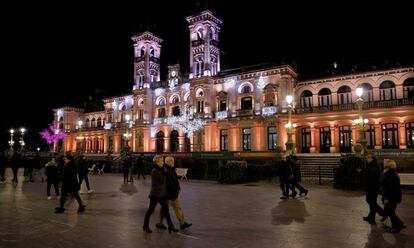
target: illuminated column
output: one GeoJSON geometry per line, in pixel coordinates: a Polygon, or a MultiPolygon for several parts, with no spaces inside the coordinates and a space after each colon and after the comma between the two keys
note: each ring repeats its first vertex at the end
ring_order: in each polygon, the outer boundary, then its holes
{"type": "Polygon", "coordinates": [[[185,152],[185,134],[183,134],[179,136],[179,152],[185,152]]]}
{"type": "Polygon", "coordinates": [[[121,135],[117,134],[113,135],[113,147],[114,153],[120,153],[121,143],[121,135]]]}
{"type": "Polygon", "coordinates": [[[241,146],[240,137],[240,132],[239,128],[233,126],[229,128],[229,137],[228,135],[229,143],[229,151],[240,151],[241,146]]]}
{"type": "MultiPolygon", "coordinates": [[[[204,144],[204,151],[211,151],[211,145],[212,133],[211,126],[209,125],[205,125],[204,128],[205,135],[204,136],[204,141],[201,142],[204,144]]],[[[199,131],[202,132],[202,130],[199,131]]]]}
{"type": "Polygon", "coordinates": [[[170,149],[170,140],[172,139],[168,136],[169,137],[164,137],[164,152],[168,152],[172,151],[170,149]]]}
{"type": "Polygon", "coordinates": [[[374,126],[375,130],[375,149],[382,149],[382,134],[381,125],[376,121],[374,126]]]}
{"type": "Polygon", "coordinates": [[[316,135],[316,129],[315,129],[313,124],[312,124],[310,129],[311,133],[311,142],[310,153],[315,153],[316,151],[316,139],[315,141],[316,135]]]}
{"type": "Polygon", "coordinates": [[[374,87],[373,90],[373,101],[379,101],[380,99],[380,89],[378,87],[374,87]]]}
{"type": "Polygon", "coordinates": [[[403,120],[400,120],[400,123],[398,125],[399,141],[399,148],[401,149],[405,149],[407,148],[406,141],[406,133],[405,124],[403,120]]]}
{"type": "Polygon", "coordinates": [[[331,97],[332,97],[331,101],[332,99],[332,105],[337,105],[338,103],[338,99],[337,92],[332,92],[331,97]]]}
{"type": "Polygon", "coordinates": [[[336,129],[334,125],[332,125],[330,126],[331,138],[330,151],[331,153],[335,153],[336,152],[336,148],[338,145],[335,140],[336,134],[336,129]]]}
{"type": "Polygon", "coordinates": [[[356,125],[352,125],[351,127],[352,131],[352,145],[354,145],[358,142],[357,141],[359,138],[357,130],[357,126],[356,125]]]}
{"type": "Polygon", "coordinates": [[[402,99],[403,97],[403,85],[397,85],[396,88],[396,98],[398,99],[402,99]]]}
{"type": "Polygon", "coordinates": [[[136,130],[134,130],[136,129],[132,130],[132,134],[130,138],[131,147],[131,151],[133,152],[137,152],[136,143],[136,130]]]}
{"type": "Polygon", "coordinates": [[[105,153],[109,152],[108,151],[109,138],[107,134],[105,134],[104,137],[103,141],[104,143],[103,148],[103,152],[105,153]]]}

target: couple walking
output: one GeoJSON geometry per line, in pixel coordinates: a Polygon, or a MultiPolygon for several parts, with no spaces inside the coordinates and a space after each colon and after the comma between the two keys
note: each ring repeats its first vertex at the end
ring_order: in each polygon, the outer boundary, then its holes
{"type": "Polygon", "coordinates": [[[300,162],[297,157],[298,156],[292,155],[288,155],[285,160],[281,164],[279,169],[280,181],[280,187],[282,191],[282,197],[279,199],[287,199],[290,197],[294,197],[298,194],[295,188],[299,189],[299,195],[301,196],[304,194],[306,197],[309,191],[300,185],[301,179],[301,171],[300,166],[301,166],[300,162]],[[293,191],[289,194],[289,190],[293,191]]]}
{"type": "Polygon", "coordinates": [[[152,232],[149,226],[150,218],[156,207],[157,203],[159,203],[161,207],[159,221],[156,225],[157,228],[162,229],[168,229],[163,223],[164,216],[167,221],[169,233],[179,231],[174,226],[170,217],[168,205],[172,206],[180,223],[180,228],[184,229],[191,226],[192,224],[186,222],[182,208],[178,198],[180,190],[180,187],[177,175],[174,168],[174,157],[165,157],[165,166],[163,157],[159,155],[156,155],[153,160],[156,165],[152,170],[151,175],[152,182],[151,183],[151,189],[149,197],[150,199],[150,203],[144,219],[143,231],[148,233],[152,232]]]}
{"type": "Polygon", "coordinates": [[[377,163],[377,161],[372,154],[367,154],[366,159],[367,163],[366,168],[362,171],[362,175],[365,180],[366,200],[369,205],[370,212],[363,220],[375,225],[375,216],[377,212],[382,217],[381,221],[385,221],[389,216],[393,226],[386,231],[390,232],[398,232],[402,229],[406,228],[406,226],[398,217],[395,212],[398,203],[401,203],[402,195],[400,184],[400,179],[396,171],[396,162],[392,160],[385,160],[384,167],[384,175],[382,181],[380,179],[380,168],[377,163]],[[382,196],[382,200],[384,204],[384,210],[378,205],[377,201],[378,191],[382,196]]]}

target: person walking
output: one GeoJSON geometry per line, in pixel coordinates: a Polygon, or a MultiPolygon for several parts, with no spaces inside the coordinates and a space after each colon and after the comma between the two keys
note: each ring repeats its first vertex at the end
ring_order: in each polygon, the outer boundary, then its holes
{"type": "Polygon", "coordinates": [[[279,198],[281,199],[285,199],[289,198],[289,195],[290,181],[293,177],[293,174],[292,169],[290,165],[287,160],[288,160],[288,157],[286,157],[286,158],[281,161],[280,160],[279,171],[280,183],[280,187],[282,191],[282,197],[279,198]]]}
{"type": "Polygon", "coordinates": [[[2,183],[6,181],[5,174],[7,163],[7,159],[6,152],[0,152],[0,183],[2,183]]]}
{"type": "Polygon", "coordinates": [[[95,191],[90,188],[90,185],[88,177],[89,170],[88,169],[88,162],[83,154],[78,157],[77,165],[79,181],[79,188],[81,188],[82,182],[84,180],[86,184],[87,189],[89,194],[94,192],[95,191]]]}
{"type": "Polygon", "coordinates": [[[76,199],[79,205],[78,212],[84,212],[86,205],[84,205],[80,197],[79,192],[79,185],[77,177],[76,167],[73,156],[69,153],[66,153],[64,157],[64,162],[65,160],[63,173],[62,190],[60,200],[60,206],[55,209],[55,213],[62,213],[65,211],[64,204],[66,200],[66,196],[69,194],[76,199]]]}
{"type": "Polygon", "coordinates": [[[163,161],[163,157],[159,155],[156,155],[153,160],[157,165],[152,169],[151,176],[151,190],[149,195],[150,203],[144,219],[143,231],[149,233],[153,233],[149,227],[150,217],[154,211],[158,202],[161,206],[161,210],[167,221],[169,233],[174,232],[178,232],[178,229],[175,228],[171,220],[167,203],[166,196],[166,173],[163,168],[164,164],[163,161]]]}
{"type": "MultiPolygon", "coordinates": [[[[193,224],[186,222],[182,208],[180,202],[178,198],[180,191],[180,186],[177,175],[175,171],[174,164],[174,158],[170,156],[165,158],[166,180],[166,197],[168,205],[172,207],[180,224],[180,229],[184,229],[189,227],[193,224]]],[[[156,227],[162,229],[167,229],[163,223],[164,215],[162,211],[160,211],[160,216],[159,223],[156,224],[156,227]]]]}
{"type": "Polygon", "coordinates": [[[384,207],[384,211],[383,222],[388,216],[391,219],[392,227],[386,231],[391,232],[398,232],[402,229],[407,227],[398,217],[395,212],[397,207],[397,203],[401,203],[402,199],[402,194],[400,184],[400,179],[396,171],[397,166],[395,160],[386,160],[384,164],[384,176],[381,185],[381,194],[383,198],[384,207]]]}
{"type": "Polygon", "coordinates": [[[138,179],[140,179],[141,174],[143,178],[145,181],[144,168],[144,161],[142,153],[137,159],[137,165],[138,173],[137,171],[138,175],[138,179]]]}
{"type": "Polygon", "coordinates": [[[21,160],[20,154],[19,154],[12,148],[10,148],[7,153],[9,166],[12,168],[13,176],[12,182],[16,184],[18,183],[18,179],[17,176],[19,167],[21,160]]]}
{"type": "Polygon", "coordinates": [[[378,205],[377,200],[378,194],[380,187],[380,167],[378,166],[376,158],[370,152],[366,156],[366,166],[361,172],[362,179],[363,181],[366,194],[366,201],[369,206],[369,214],[365,217],[363,217],[363,220],[373,224],[375,223],[375,216],[377,212],[381,216],[383,216],[383,209],[378,205]]]}
{"type": "Polygon", "coordinates": [[[59,177],[58,166],[55,158],[52,158],[48,163],[47,162],[45,167],[46,167],[45,171],[47,186],[47,199],[50,200],[52,199],[50,192],[51,187],[53,184],[57,198],[59,198],[60,194],[59,193],[59,189],[58,185],[59,181],[59,177]]]}
{"type": "Polygon", "coordinates": [[[292,171],[293,176],[290,183],[292,184],[290,185],[293,193],[289,196],[294,197],[297,195],[297,190],[296,192],[295,188],[299,189],[299,195],[301,196],[304,194],[306,197],[308,193],[308,190],[306,189],[301,185],[300,186],[301,178],[301,164],[296,155],[290,155],[288,158],[288,162],[292,171]]]}

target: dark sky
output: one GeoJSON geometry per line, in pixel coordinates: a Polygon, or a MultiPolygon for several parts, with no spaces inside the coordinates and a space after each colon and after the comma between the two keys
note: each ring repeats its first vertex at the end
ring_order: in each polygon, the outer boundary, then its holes
{"type": "MultiPolygon", "coordinates": [[[[152,0],[148,1],[132,1],[128,4],[123,1],[98,1],[94,4],[77,3],[73,1],[57,4],[18,4],[1,8],[1,59],[2,64],[0,100],[4,110],[0,125],[0,147],[7,147],[8,128],[28,127],[31,141],[39,140],[38,131],[52,121],[52,108],[68,104],[79,105],[96,88],[104,89],[111,95],[118,95],[131,89],[133,82],[133,49],[130,37],[144,30],[147,26],[164,39],[161,55],[162,67],[164,72],[168,64],[179,61],[184,71],[188,66],[188,47],[189,35],[185,17],[199,8],[195,0],[166,1],[152,0]]],[[[332,68],[332,62],[337,61],[340,68],[346,68],[354,64],[364,65],[386,60],[390,64],[414,64],[412,35],[414,24],[408,4],[381,4],[377,1],[369,7],[348,1],[316,4],[313,0],[304,4],[299,1],[282,2],[265,0],[245,1],[215,0],[208,3],[210,8],[224,21],[221,31],[222,69],[267,62],[290,63],[295,59],[301,78],[308,78],[314,75],[323,75],[332,68]]]]}

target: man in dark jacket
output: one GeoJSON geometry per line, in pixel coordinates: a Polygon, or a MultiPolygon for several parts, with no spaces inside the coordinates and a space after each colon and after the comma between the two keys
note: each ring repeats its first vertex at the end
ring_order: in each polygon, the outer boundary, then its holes
{"type": "Polygon", "coordinates": [[[138,179],[140,179],[141,174],[142,176],[145,181],[144,168],[144,161],[142,153],[137,159],[137,163],[138,175],[138,179]]]}
{"type": "Polygon", "coordinates": [[[386,160],[384,164],[384,177],[381,184],[381,193],[383,198],[384,206],[384,220],[389,216],[391,220],[392,226],[388,231],[391,232],[398,232],[402,229],[406,228],[406,226],[398,217],[395,212],[398,203],[401,203],[402,199],[402,194],[400,184],[400,179],[396,171],[396,165],[395,161],[391,160],[386,160]]]}
{"type": "Polygon", "coordinates": [[[300,191],[299,195],[305,194],[305,197],[308,193],[308,190],[306,189],[301,185],[300,186],[301,178],[301,164],[296,155],[290,155],[288,159],[288,164],[290,164],[290,168],[292,168],[293,176],[293,177],[291,180],[291,188],[293,193],[289,196],[294,197],[295,197],[297,193],[295,189],[295,186],[300,191]]]}
{"type": "Polygon", "coordinates": [[[45,171],[47,186],[47,194],[48,198],[46,199],[50,200],[52,199],[50,193],[51,186],[53,185],[55,190],[56,195],[59,199],[60,194],[59,193],[59,189],[58,185],[59,181],[59,175],[57,163],[55,158],[52,158],[46,165],[45,171]]]}
{"type": "Polygon", "coordinates": [[[7,164],[7,159],[6,152],[0,152],[0,182],[5,182],[6,180],[5,176],[5,172],[7,164]]]}
{"type": "Polygon", "coordinates": [[[377,204],[377,200],[380,184],[380,169],[377,163],[376,157],[375,159],[372,154],[368,153],[366,156],[366,165],[365,169],[363,169],[361,173],[365,188],[366,194],[366,201],[369,205],[370,212],[369,212],[368,216],[364,217],[363,216],[363,220],[368,222],[372,224],[375,223],[375,214],[377,213],[382,216],[383,214],[383,209],[377,204]]]}
{"type": "MultiPolygon", "coordinates": [[[[186,222],[182,208],[180,202],[178,198],[180,190],[180,186],[177,175],[175,171],[174,164],[174,158],[170,156],[165,158],[165,164],[164,166],[166,170],[166,197],[168,205],[172,206],[175,212],[176,216],[180,223],[180,228],[183,229],[190,227],[192,224],[186,222]]],[[[162,211],[160,213],[160,219],[158,224],[156,224],[156,227],[162,229],[167,229],[163,224],[164,215],[162,211]]]]}
{"type": "Polygon", "coordinates": [[[158,202],[161,206],[161,210],[167,220],[169,233],[178,231],[178,229],[175,229],[170,217],[168,206],[166,198],[166,173],[163,167],[164,162],[163,161],[163,157],[159,155],[156,155],[153,160],[157,165],[152,169],[151,176],[151,189],[149,197],[150,199],[150,203],[144,219],[143,231],[148,233],[152,233],[151,229],[149,228],[149,224],[150,218],[155,209],[158,202]]]}
{"type": "Polygon", "coordinates": [[[85,180],[86,185],[88,192],[88,193],[92,193],[94,191],[90,189],[90,186],[88,176],[88,171],[89,173],[88,167],[88,163],[84,155],[80,155],[77,162],[77,166],[79,179],[79,188],[81,188],[82,181],[85,180]]]}
{"type": "Polygon", "coordinates": [[[79,205],[78,212],[83,212],[85,209],[86,205],[83,204],[81,199],[79,195],[79,183],[78,183],[76,167],[73,156],[71,154],[67,153],[64,158],[65,163],[64,166],[62,184],[62,191],[60,201],[60,207],[55,208],[55,213],[63,213],[65,209],[64,210],[64,205],[66,198],[67,194],[69,194],[76,199],[79,205]]]}
{"type": "Polygon", "coordinates": [[[20,154],[16,152],[13,148],[10,148],[7,153],[8,153],[8,161],[9,165],[12,169],[13,173],[13,177],[12,182],[16,183],[16,184],[18,183],[18,179],[17,176],[19,167],[22,160],[20,154]]]}
{"type": "Polygon", "coordinates": [[[289,198],[289,195],[290,181],[293,177],[293,174],[292,169],[286,159],[288,158],[287,156],[285,160],[282,160],[279,167],[280,187],[282,191],[282,197],[279,198],[281,199],[285,199],[289,198]]]}

